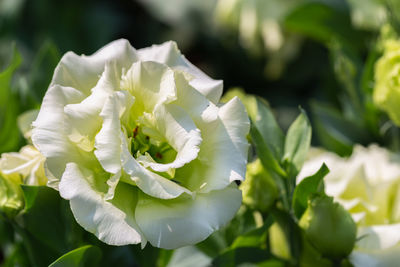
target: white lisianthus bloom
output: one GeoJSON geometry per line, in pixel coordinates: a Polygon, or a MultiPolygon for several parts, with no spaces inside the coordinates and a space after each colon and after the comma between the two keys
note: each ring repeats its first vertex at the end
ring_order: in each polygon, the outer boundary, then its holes
{"type": "Polygon", "coordinates": [[[119,40],[109,44],[91,56],[79,56],[71,52],[64,55],[57,67],[34,126],[32,137],[33,143],[46,158],[46,171],[49,181],[48,185],[58,190],[63,198],[69,200],[72,211],[78,223],[105,243],[113,245],[121,245],[142,243],[142,248],[148,240],[153,246],[170,249],[200,242],[230,220],[241,205],[241,193],[234,182],[244,180],[247,160],[249,121],[244,107],[236,97],[222,106],[218,105],[222,90],[222,82],[211,79],[185,59],[173,41],[147,48],[136,50],[125,40],[119,40]]]}
{"type": "Polygon", "coordinates": [[[349,257],[354,266],[398,266],[398,259],[400,251],[400,157],[377,145],[372,145],[367,148],[356,145],[351,158],[342,158],[333,153],[315,149],[310,154],[310,158],[305,164],[298,177],[298,181],[314,173],[324,162],[331,172],[324,178],[326,194],[332,196],[350,212],[358,227],[358,239],[355,248],[349,257]]]}
{"type": "Polygon", "coordinates": [[[45,174],[44,168],[44,164],[45,158],[41,154],[34,146],[30,145],[26,145],[18,152],[2,153],[0,160],[0,173],[6,179],[14,181],[19,184],[34,185],[45,185],[47,181],[45,174]]]}
{"type": "Polygon", "coordinates": [[[31,145],[26,145],[18,152],[2,153],[0,160],[0,211],[4,212],[8,217],[15,217],[24,206],[24,200],[20,184],[31,185],[45,185],[47,181],[44,170],[44,157],[38,152],[36,148],[31,145]]]}

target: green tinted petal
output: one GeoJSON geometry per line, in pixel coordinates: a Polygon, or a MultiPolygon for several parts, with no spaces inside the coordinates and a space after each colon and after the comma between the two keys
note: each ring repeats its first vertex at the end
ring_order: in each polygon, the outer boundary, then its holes
{"type": "Polygon", "coordinates": [[[228,187],[222,190],[216,190],[206,194],[198,194],[194,197],[182,196],[176,199],[168,200],[162,200],[149,197],[143,194],[140,194],[136,211],[136,217],[138,224],[146,237],[153,246],[169,249],[173,249],[187,245],[198,243],[206,238],[213,232],[223,225],[229,222],[240,207],[241,201],[241,193],[236,187],[228,187]]]}
{"type": "Polygon", "coordinates": [[[123,245],[140,243],[145,244],[146,240],[142,235],[140,230],[136,223],[134,214],[137,201],[137,190],[135,187],[122,183],[115,189],[114,198],[110,201],[106,201],[96,187],[89,184],[88,179],[99,179],[99,177],[87,177],[90,176],[96,176],[97,174],[88,169],[84,169],[73,163],[68,163],[59,185],[60,195],[64,198],[70,200],[70,205],[75,218],[81,226],[82,226],[88,231],[96,235],[102,241],[112,245],[123,245]]]}

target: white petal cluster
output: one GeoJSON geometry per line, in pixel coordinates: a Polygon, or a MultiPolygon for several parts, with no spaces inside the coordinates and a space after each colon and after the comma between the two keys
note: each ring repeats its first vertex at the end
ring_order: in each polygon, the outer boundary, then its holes
{"type": "Polygon", "coordinates": [[[367,148],[360,146],[356,146],[350,158],[342,158],[332,153],[315,149],[306,163],[298,177],[298,181],[314,173],[324,162],[331,171],[324,179],[326,193],[342,204],[351,214],[358,225],[358,239],[355,250],[350,254],[350,259],[354,266],[397,266],[398,254],[400,250],[400,157],[376,145],[372,145],[367,148]]]}
{"type": "Polygon", "coordinates": [[[136,50],[125,40],[117,40],[90,56],[79,56],[71,52],[64,55],[57,67],[38,116],[33,124],[32,141],[46,159],[46,173],[49,180],[48,185],[58,190],[63,198],[68,199],[77,222],[104,242],[113,245],[135,244],[140,243],[144,246],[148,240],[154,246],[170,249],[196,243],[204,239],[232,218],[241,204],[241,192],[233,182],[244,179],[247,160],[249,121],[242,103],[236,98],[221,106],[218,104],[222,91],[222,81],[211,79],[185,59],[173,41],[136,50]]]}
{"type": "Polygon", "coordinates": [[[18,152],[2,153],[0,160],[0,174],[5,178],[18,184],[35,185],[45,185],[47,181],[45,174],[44,168],[44,164],[45,158],[38,152],[36,148],[31,145],[26,145],[18,152]]]}

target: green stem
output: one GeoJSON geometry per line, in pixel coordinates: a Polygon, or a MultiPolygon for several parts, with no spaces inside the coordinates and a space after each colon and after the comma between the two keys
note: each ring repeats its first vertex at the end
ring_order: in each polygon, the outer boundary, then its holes
{"type": "Polygon", "coordinates": [[[289,243],[290,247],[290,252],[293,259],[296,266],[299,258],[300,258],[301,250],[301,238],[298,225],[297,224],[297,219],[295,215],[293,210],[292,203],[293,195],[296,184],[296,177],[291,177],[291,176],[285,179],[285,183],[287,188],[286,196],[286,200],[288,204],[287,212],[290,218],[290,220],[287,239],[289,243]]]}

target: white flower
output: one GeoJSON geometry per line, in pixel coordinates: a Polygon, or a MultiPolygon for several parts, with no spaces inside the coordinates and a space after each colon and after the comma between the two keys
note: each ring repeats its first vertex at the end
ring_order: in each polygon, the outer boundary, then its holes
{"type": "Polygon", "coordinates": [[[2,153],[0,160],[0,210],[11,218],[17,215],[24,206],[24,200],[22,190],[20,186],[21,184],[32,185],[45,185],[47,181],[44,170],[44,157],[38,152],[36,148],[31,145],[26,145],[18,152],[2,153]]]}
{"type": "Polygon", "coordinates": [[[143,247],[148,240],[154,246],[170,249],[196,243],[204,239],[232,218],[241,204],[241,193],[233,181],[244,180],[248,146],[246,136],[249,130],[249,122],[244,107],[237,98],[221,106],[217,105],[222,92],[222,82],[211,79],[185,59],[173,41],[136,51],[126,40],[119,40],[109,44],[91,56],[79,56],[71,52],[64,55],[57,67],[34,126],[32,137],[33,143],[46,158],[48,185],[58,190],[63,198],[70,200],[71,209],[78,223],[106,243],[114,245],[136,244],[141,243],[143,247]]]}
{"type": "Polygon", "coordinates": [[[399,156],[375,145],[371,145],[367,148],[356,146],[351,157],[347,159],[328,152],[314,150],[311,157],[305,164],[298,177],[298,181],[312,174],[325,162],[331,172],[324,179],[326,193],[342,204],[351,214],[358,225],[358,241],[354,250],[350,256],[350,260],[354,266],[397,266],[400,249],[400,160],[399,156]]]}
{"type": "Polygon", "coordinates": [[[44,164],[45,158],[38,152],[36,148],[31,145],[26,145],[18,152],[2,153],[0,160],[0,172],[4,178],[15,181],[19,184],[34,185],[45,185],[47,181],[44,170],[44,164]]]}

